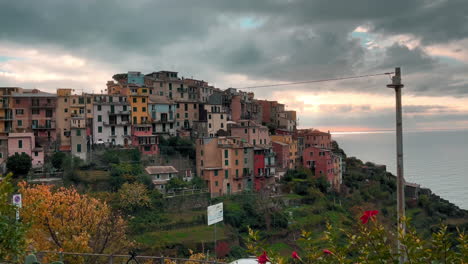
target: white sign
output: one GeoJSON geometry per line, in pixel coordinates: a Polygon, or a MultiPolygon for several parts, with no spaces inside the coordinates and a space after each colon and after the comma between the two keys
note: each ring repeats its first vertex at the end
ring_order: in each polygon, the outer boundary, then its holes
{"type": "Polygon", "coordinates": [[[208,225],[210,225],[223,221],[223,203],[219,203],[208,207],[207,210],[208,218],[207,216],[208,221],[208,225]]]}
{"type": "Polygon", "coordinates": [[[23,207],[22,206],[22,199],[21,194],[14,194],[12,199],[13,205],[19,208],[23,207]]]}

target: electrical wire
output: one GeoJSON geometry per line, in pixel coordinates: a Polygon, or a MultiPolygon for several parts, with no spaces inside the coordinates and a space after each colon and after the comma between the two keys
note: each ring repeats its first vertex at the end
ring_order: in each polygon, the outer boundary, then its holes
{"type": "Polygon", "coordinates": [[[364,78],[388,75],[394,74],[394,72],[388,72],[386,73],[371,74],[365,75],[356,76],[337,78],[326,79],[314,80],[297,82],[285,83],[276,84],[262,85],[245,87],[241,88],[236,88],[239,89],[253,89],[260,88],[273,87],[282,86],[293,85],[311,83],[325,82],[334,81],[346,80],[351,79],[364,78]]]}

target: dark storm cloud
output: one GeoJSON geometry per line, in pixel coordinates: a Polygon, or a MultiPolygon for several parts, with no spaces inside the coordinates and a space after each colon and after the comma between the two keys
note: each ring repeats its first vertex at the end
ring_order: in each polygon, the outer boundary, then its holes
{"type": "MultiPolygon", "coordinates": [[[[382,56],[373,61],[368,61],[369,51],[362,46],[358,39],[350,38],[350,33],[358,26],[365,24],[374,32],[389,34],[411,34],[422,39],[424,43],[442,43],[467,37],[467,17],[463,12],[468,6],[464,0],[436,1],[421,0],[407,1],[364,0],[348,1],[313,0],[238,0],[210,1],[200,0],[174,1],[164,0],[156,1],[142,0],[130,1],[92,0],[68,1],[50,0],[32,1],[0,1],[0,40],[28,45],[60,49],[75,55],[107,62],[122,71],[135,69],[149,71],[165,67],[190,74],[197,78],[211,80],[213,74],[245,74],[250,80],[295,81],[336,77],[391,69],[396,66],[402,66],[408,74],[431,70],[440,66],[420,48],[410,50],[404,46],[394,45],[384,50],[382,56]],[[254,19],[258,23],[242,29],[240,21],[246,18],[254,19]]],[[[466,86],[454,81],[449,73],[429,83],[424,80],[414,80],[413,93],[466,95],[466,86]]],[[[374,82],[362,81],[340,87],[347,90],[376,91],[374,82]]],[[[316,89],[329,89],[327,85],[316,89]]]]}

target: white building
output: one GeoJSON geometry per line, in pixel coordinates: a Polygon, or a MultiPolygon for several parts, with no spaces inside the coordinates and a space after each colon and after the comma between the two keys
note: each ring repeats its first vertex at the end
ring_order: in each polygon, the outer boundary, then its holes
{"type": "Polygon", "coordinates": [[[155,186],[155,188],[162,192],[166,191],[166,185],[171,178],[177,177],[178,173],[178,171],[172,166],[149,166],[145,168],[146,173],[151,176],[153,183],[155,186]]]}
{"type": "Polygon", "coordinates": [[[104,143],[112,145],[125,146],[131,145],[131,124],[130,120],[131,112],[129,103],[127,101],[127,97],[123,96],[107,95],[96,97],[93,106],[93,144],[102,144],[104,143]]]}

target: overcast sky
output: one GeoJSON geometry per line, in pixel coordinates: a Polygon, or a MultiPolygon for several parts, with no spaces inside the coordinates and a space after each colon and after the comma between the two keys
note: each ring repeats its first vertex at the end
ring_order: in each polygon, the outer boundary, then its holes
{"type": "MultiPolygon", "coordinates": [[[[355,0],[351,1],[317,0],[160,0],[138,0],[126,1],[94,0],[65,1],[46,0],[36,1],[0,1],[0,86],[16,86],[52,91],[59,87],[74,88],[78,91],[101,92],[114,73],[133,71],[149,72],[163,70],[179,71],[181,76],[205,80],[219,88],[225,88],[342,77],[393,71],[394,67],[401,66],[403,75],[405,115],[404,126],[408,129],[468,129],[468,0],[355,0]]],[[[334,130],[334,131],[390,129],[394,128],[394,92],[385,86],[391,81],[387,75],[364,79],[258,89],[252,89],[258,98],[279,100],[299,112],[300,126],[334,130]]]]}

